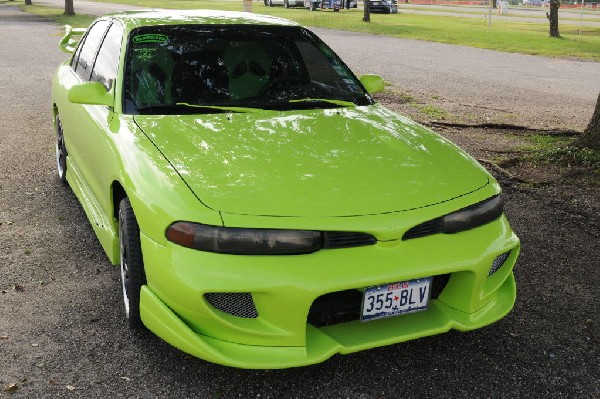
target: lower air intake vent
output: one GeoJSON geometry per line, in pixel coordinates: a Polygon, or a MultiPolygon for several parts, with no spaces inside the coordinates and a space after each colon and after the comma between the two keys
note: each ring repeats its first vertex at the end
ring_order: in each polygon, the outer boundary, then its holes
{"type": "Polygon", "coordinates": [[[254,304],[251,293],[208,293],[204,295],[207,302],[213,307],[221,311],[234,316],[244,318],[254,318],[258,317],[258,313],[254,304]]]}
{"type": "MultiPolygon", "coordinates": [[[[360,320],[360,315],[362,302],[363,292],[355,289],[342,291],[326,294],[319,297],[314,301],[309,311],[307,322],[315,327],[322,327],[351,321],[360,320]]],[[[444,289],[450,278],[450,274],[433,276],[431,291],[431,299],[437,299],[444,289]]]]}
{"type": "Polygon", "coordinates": [[[360,246],[369,245],[374,245],[377,241],[374,236],[365,233],[347,232],[324,232],[324,248],[343,248],[360,246]]]}

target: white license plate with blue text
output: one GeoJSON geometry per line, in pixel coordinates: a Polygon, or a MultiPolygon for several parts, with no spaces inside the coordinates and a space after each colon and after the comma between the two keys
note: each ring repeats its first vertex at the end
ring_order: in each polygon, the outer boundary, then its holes
{"type": "Polygon", "coordinates": [[[428,305],[431,294],[431,287],[432,277],[428,277],[407,281],[365,288],[361,316],[361,321],[366,321],[426,310],[428,305]]]}

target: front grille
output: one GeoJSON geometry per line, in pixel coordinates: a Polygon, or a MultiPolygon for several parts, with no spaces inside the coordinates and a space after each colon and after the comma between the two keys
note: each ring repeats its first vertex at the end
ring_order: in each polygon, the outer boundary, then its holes
{"type": "Polygon", "coordinates": [[[343,248],[360,246],[369,245],[374,245],[377,241],[375,237],[369,234],[364,233],[348,232],[324,232],[324,248],[343,248]]]}
{"type": "Polygon", "coordinates": [[[213,307],[221,311],[234,316],[244,318],[254,318],[258,317],[258,313],[254,304],[251,293],[206,293],[204,296],[207,302],[213,307]]]}
{"type": "MultiPolygon", "coordinates": [[[[360,318],[361,308],[362,304],[363,292],[356,289],[351,289],[322,295],[315,300],[310,308],[307,321],[315,327],[322,327],[361,319],[360,318]]],[[[442,292],[449,280],[451,274],[445,274],[433,277],[431,289],[431,299],[437,299],[442,292]]]]}
{"type": "Polygon", "coordinates": [[[435,234],[442,232],[442,219],[438,218],[425,222],[414,227],[410,229],[403,235],[402,239],[405,240],[422,237],[435,234]]]}

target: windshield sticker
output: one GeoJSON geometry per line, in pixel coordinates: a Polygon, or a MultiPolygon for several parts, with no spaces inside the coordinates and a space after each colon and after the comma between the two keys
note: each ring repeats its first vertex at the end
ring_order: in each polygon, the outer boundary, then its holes
{"type": "Polygon", "coordinates": [[[138,59],[145,62],[149,61],[153,58],[155,54],[157,49],[155,48],[142,48],[138,49],[133,49],[136,54],[137,59],[138,59]]]}
{"type": "Polygon", "coordinates": [[[133,36],[133,41],[135,44],[144,43],[164,43],[168,41],[168,36],[167,36],[163,34],[141,34],[143,35],[138,35],[134,37],[133,36]]]}

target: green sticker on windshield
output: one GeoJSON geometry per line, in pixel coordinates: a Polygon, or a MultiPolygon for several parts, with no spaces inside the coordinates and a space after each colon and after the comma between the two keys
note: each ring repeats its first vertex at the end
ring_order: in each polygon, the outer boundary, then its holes
{"type": "Polygon", "coordinates": [[[168,41],[168,36],[161,34],[144,34],[142,35],[138,35],[134,37],[133,36],[133,41],[135,44],[144,43],[163,43],[168,41]]]}

